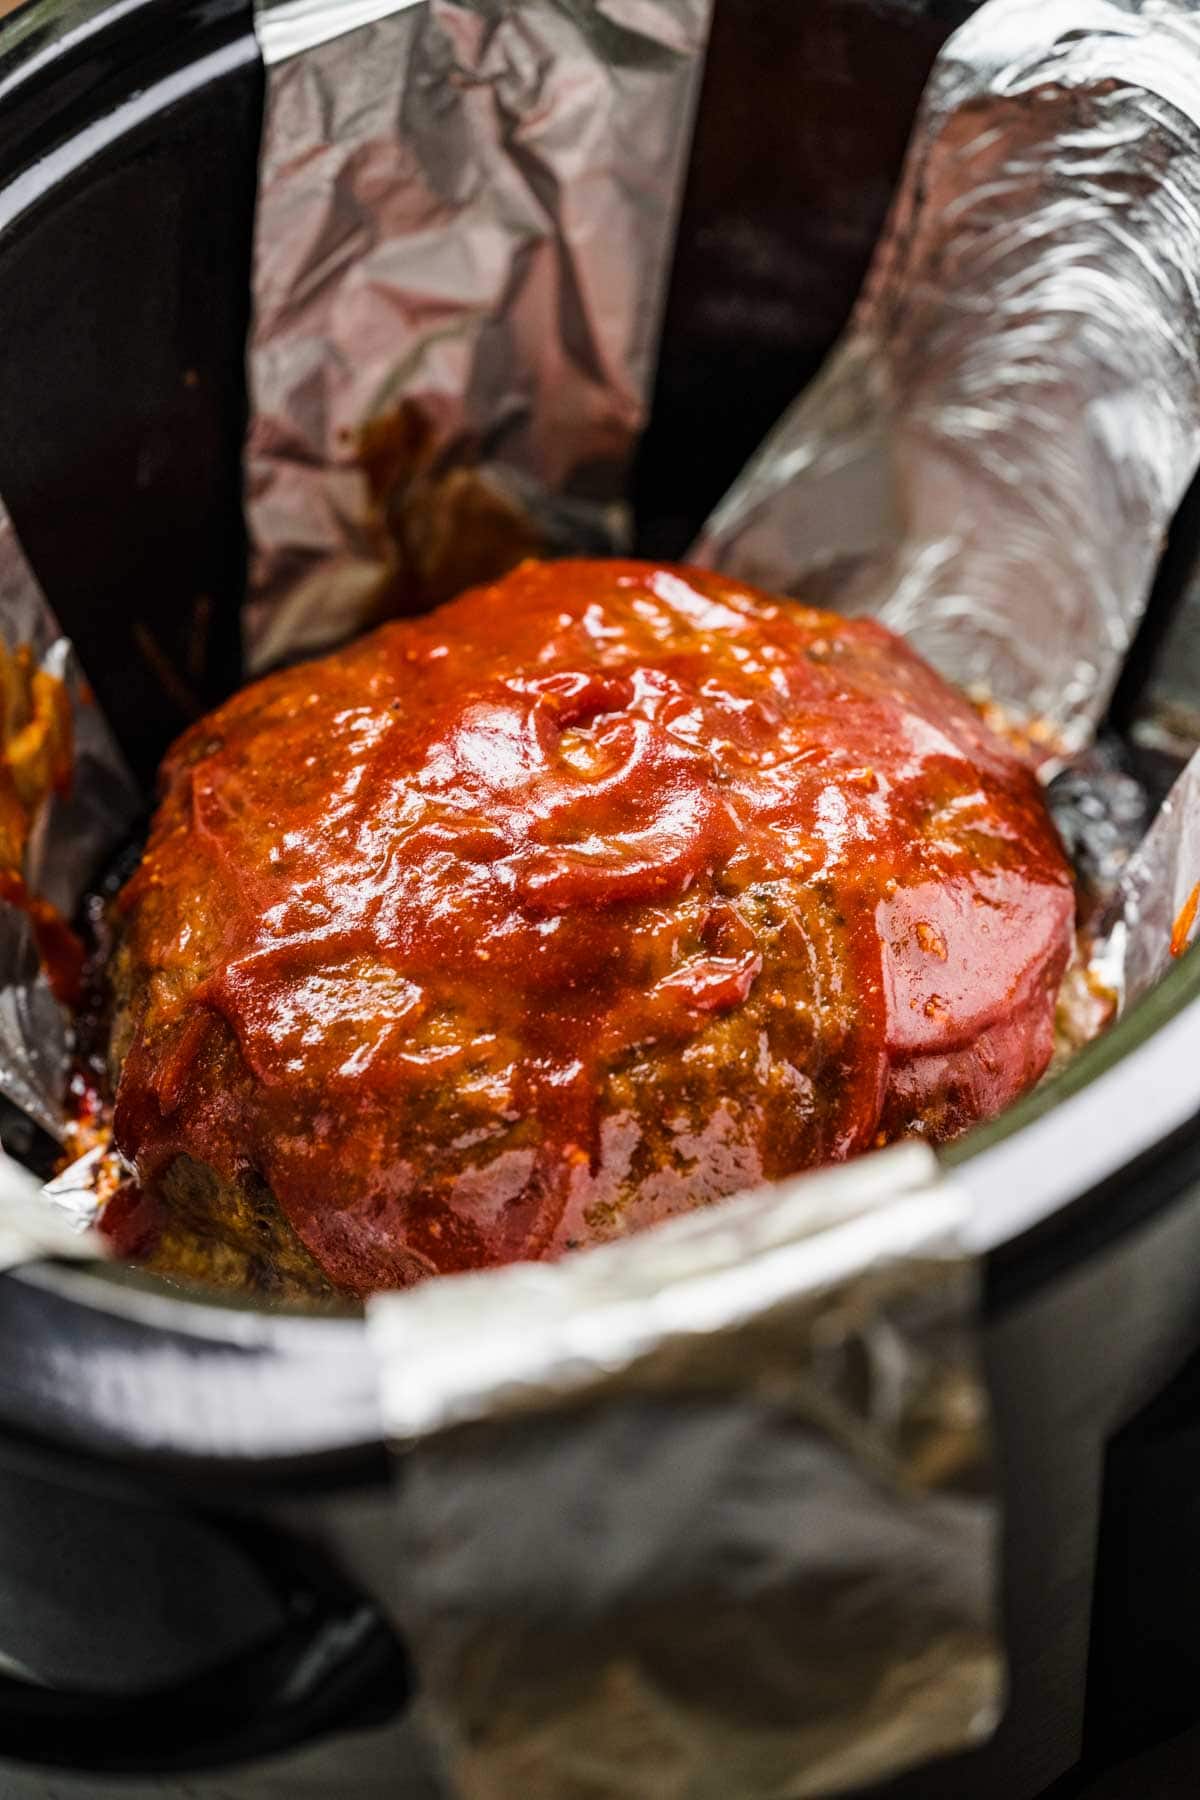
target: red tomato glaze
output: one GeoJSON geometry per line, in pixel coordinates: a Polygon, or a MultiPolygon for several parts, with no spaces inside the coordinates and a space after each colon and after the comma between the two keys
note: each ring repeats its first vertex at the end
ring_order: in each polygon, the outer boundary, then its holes
{"type": "Polygon", "coordinates": [[[763,1178],[843,1157],[910,1129],[941,1136],[1003,1106],[1043,1071],[1075,914],[1071,876],[1032,773],[924,663],[879,625],[805,609],[708,573],[629,562],[528,563],[501,582],[246,689],[185,735],[163,765],[163,798],[144,860],[118,902],[134,992],[116,1109],[117,1141],[149,1185],[181,1153],[212,1165],[224,1180],[261,1179],[330,1280],[357,1292],[439,1271],[549,1254],[647,1223],[763,1178]]]}

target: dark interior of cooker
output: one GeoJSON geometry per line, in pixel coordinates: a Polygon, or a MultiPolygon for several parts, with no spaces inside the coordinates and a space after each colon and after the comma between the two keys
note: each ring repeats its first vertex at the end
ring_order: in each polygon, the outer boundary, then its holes
{"type": "MultiPolygon", "coordinates": [[[[252,39],[249,0],[77,0],[73,8],[35,1],[0,30],[0,490],[47,593],[135,767],[148,782],[168,739],[239,680],[237,610],[246,571],[239,460],[246,412],[244,349],[263,76],[252,39]],[[68,145],[85,126],[93,132],[87,161],[72,168],[68,145]]],[[[972,0],[810,0],[803,7],[719,0],[676,252],[651,421],[633,476],[639,547],[649,554],[676,555],[834,341],[855,297],[894,186],[914,108],[936,51],[972,0]]],[[[42,1713],[25,1711],[29,1760],[101,1767],[195,1766],[201,1717],[211,1757],[272,1746],[260,1728],[270,1668],[259,1652],[293,1626],[301,1646],[314,1641],[296,1608],[318,1606],[325,1574],[288,1566],[269,1584],[259,1574],[278,1557],[220,1520],[200,1518],[161,1679],[184,1683],[185,1708],[161,1704],[125,1739],[119,1694],[142,1687],[157,1583],[122,1584],[119,1617],[136,1654],[125,1672],[108,1619],[100,1620],[106,1664],[99,1672],[87,1661],[98,1640],[41,1638],[64,1656],[38,1679],[92,1690],[67,1734],[62,1696],[48,1688],[42,1713]],[[232,1654],[236,1678],[204,1686],[232,1654]],[[238,1606],[216,1603],[238,1585],[238,1606]]],[[[1193,489],[1178,517],[1148,614],[1113,702],[1111,726],[1151,744],[1187,740],[1200,681],[1200,607],[1191,604],[1200,538],[1200,499],[1193,489]]],[[[117,1511],[90,1537],[67,1519],[61,1490],[45,1491],[42,1468],[16,1475],[5,1447],[4,1513],[32,1520],[11,1584],[11,1607],[26,1629],[29,1591],[70,1616],[83,1561],[103,1570],[117,1537],[141,1544],[149,1568],[159,1530],[179,1566],[175,1513],[144,1511],[125,1532],[117,1511]]],[[[285,1688],[293,1660],[280,1650],[279,1693],[308,1716],[275,1720],[281,1741],[324,1729],[342,1717],[285,1688]]],[[[398,1688],[394,1644],[368,1636],[363,1656],[394,1704],[398,1688]]],[[[1195,1664],[1174,1658],[1170,1705],[1186,1713],[1195,1664]]],[[[1149,1678],[1140,1715],[1119,1725],[1134,1742],[1163,1698],[1149,1678]]],[[[349,1642],[359,1615],[338,1590],[326,1612],[349,1642]]],[[[0,1754],[15,1755],[13,1718],[0,1691],[0,1754]]],[[[1153,1565],[1153,1579],[1179,1594],[1173,1549],[1153,1565]]]]}
{"type": "MultiPolygon", "coordinates": [[[[41,582],[136,770],[148,783],[168,740],[239,681],[238,608],[246,572],[239,461],[247,407],[244,368],[257,154],[264,86],[247,0],[73,0],[74,31],[63,32],[64,6],[32,4],[0,30],[0,342],[20,350],[0,357],[0,491],[41,582]],[[86,127],[92,136],[86,161],[71,167],[70,145],[86,127]]],[[[652,424],[633,475],[639,544],[649,553],[678,555],[766,430],[819,364],[850,310],[890,197],[916,101],[941,40],[970,4],[821,0],[795,9],[719,0],[671,288],[652,424]],[[767,136],[749,127],[767,111],[780,122],[767,136]]],[[[354,1655],[361,1715],[362,1668],[400,1704],[396,1645],[342,1593],[323,1598],[321,1571],[279,1565],[279,1538],[257,1545],[222,1519],[177,1520],[143,1496],[129,1521],[110,1497],[98,1515],[91,1490],[14,1460],[7,1438],[0,1474],[7,1518],[32,1518],[0,1609],[0,1647],[26,1646],[38,1693],[0,1679],[0,1755],[98,1770],[190,1768],[327,1728],[338,1702],[286,1687],[297,1644],[320,1646],[319,1630],[364,1637],[354,1655]],[[113,1558],[123,1577],[107,1611],[122,1630],[80,1628],[78,1592],[102,1599],[113,1558]],[[149,1666],[163,1692],[149,1722],[139,1701],[149,1666]],[[159,1571],[169,1565],[173,1618],[158,1619],[159,1571]],[[126,1543],[136,1546],[143,1578],[130,1582],[126,1543]]],[[[5,1142],[32,1158],[34,1136],[13,1117],[5,1142]]]]}
{"type": "MultiPolygon", "coordinates": [[[[0,147],[0,184],[37,149],[61,143],[87,117],[102,120],[125,95],[134,45],[140,81],[167,80],[182,61],[214,60],[219,71],[118,136],[5,235],[0,288],[0,338],[23,351],[0,359],[0,418],[20,423],[0,435],[0,487],[30,557],[139,773],[149,778],[169,738],[238,681],[237,609],[246,567],[239,469],[246,405],[243,359],[262,77],[256,62],[229,53],[250,29],[246,0],[195,0],[181,8],[140,0],[100,35],[86,68],[48,65],[0,147]]],[[[891,195],[916,102],[938,47],[969,3],[857,5],[831,0],[791,9],[724,0],[718,5],[668,304],[652,421],[633,478],[638,546],[649,554],[679,555],[765,432],[819,365],[851,307],[891,195]]],[[[6,74],[0,37],[0,97],[6,74]]]]}
{"type": "MultiPolygon", "coordinates": [[[[0,144],[0,341],[22,349],[0,360],[0,488],[41,581],[137,771],[148,781],[168,740],[239,681],[238,605],[246,573],[239,456],[246,415],[244,351],[263,75],[251,41],[249,0],[138,0],[123,8],[79,7],[92,22],[85,46],[44,55],[32,78],[22,78],[36,56],[36,25],[7,53],[0,28],[0,97],[8,127],[0,144]],[[101,140],[77,169],[62,150],[84,122],[101,140]],[[133,126],[124,114],[134,68],[139,89],[162,95],[133,126]],[[9,222],[40,157],[42,198],[9,222]]],[[[775,419],[817,369],[849,314],[890,199],[917,101],[939,44],[972,7],[970,0],[817,1],[800,9],[718,0],[678,238],[650,423],[632,477],[638,549],[652,555],[679,555],[775,419]]],[[[1169,606],[1154,606],[1116,701],[1122,724],[1138,710],[1169,606]]],[[[1197,506],[1186,507],[1163,576],[1174,600],[1194,565],[1197,506]]]]}

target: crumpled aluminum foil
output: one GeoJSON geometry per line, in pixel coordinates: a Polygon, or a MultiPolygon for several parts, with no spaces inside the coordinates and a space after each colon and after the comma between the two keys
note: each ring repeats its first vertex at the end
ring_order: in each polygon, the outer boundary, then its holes
{"type": "Polygon", "coordinates": [[[106,1244],[99,1234],[89,1229],[92,1222],[90,1213],[73,1219],[70,1214],[46,1205],[44,1191],[38,1181],[16,1161],[0,1151],[0,1271],[45,1258],[90,1262],[107,1254],[106,1244]]]}
{"type": "MultiPolygon", "coordinates": [[[[135,817],[140,803],[124,761],[30,568],[7,513],[0,504],[0,632],[10,650],[28,646],[38,665],[66,685],[72,712],[74,764],[69,791],[51,796],[33,825],[23,873],[30,892],[48,900],[69,918],[85,886],[135,817]]],[[[0,1091],[54,1137],[61,1136],[64,1121],[63,1098],[71,1045],[71,1025],[46,983],[26,913],[0,901],[0,1091]]]]}
{"type": "Polygon", "coordinates": [[[1200,457],[1200,17],[1188,0],[991,0],[946,45],[932,75],[912,139],[903,181],[848,333],[817,380],[786,415],[705,528],[693,557],[764,586],[877,616],[910,639],[947,677],[1046,727],[1048,738],[1078,747],[1101,716],[1143,608],[1167,526],[1200,457]]]}
{"type": "Polygon", "coordinates": [[[975,1271],[959,1245],[964,1203],[926,1146],[912,1143],[553,1266],[527,1265],[439,1282],[372,1302],[368,1316],[384,1372],[384,1418],[402,1451],[398,1465],[399,1619],[420,1670],[424,1708],[441,1738],[454,1789],[472,1800],[547,1800],[568,1794],[698,1800],[832,1794],[987,1734],[997,1717],[1004,1678],[993,1625],[994,1508],[986,1412],[974,1348],[975,1271]]]}
{"type": "MultiPolygon", "coordinates": [[[[368,1314],[397,1453],[397,1603],[453,1781],[465,1794],[763,1800],[831,1793],[986,1735],[1001,1698],[986,1401],[971,1345],[975,1269],[962,1248],[962,1194],[924,1148],[911,1144],[563,1262],[445,1280],[373,1302],[368,1314]]],[[[715,516],[700,553],[770,585],[879,612],[954,676],[1080,743],[1097,717],[1137,618],[1161,533],[1200,447],[1196,23],[1182,4],[991,0],[938,63],[891,226],[847,341],[715,516]]],[[[621,534],[622,477],[642,419],[706,13],[702,0],[288,0],[259,14],[270,89],[259,210],[247,485],[255,564],[245,638],[255,668],[338,638],[373,614],[388,553],[358,457],[362,427],[384,418],[412,460],[409,497],[449,522],[530,523],[547,544],[604,549],[621,534]]],[[[57,897],[75,899],[90,852],[120,836],[124,791],[98,741],[77,786],[78,822],[46,826],[42,874],[57,897]]],[[[3,1044],[20,1048],[27,1085],[54,1101],[53,1071],[33,1064],[59,1027],[3,1010],[20,983],[0,977],[0,1090],[16,1093],[3,1044]]],[[[49,650],[55,636],[0,525],[0,623],[49,650]]],[[[86,1217],[86,1191],[68,1176],[57,1201],[86,1217]]]]}
{"type": "MultiPolygon", "coordinates": [[[[983,1514],[922,1539],[944,1496],[890,1485],[868,1437],[823,1384],[827,1344],[867,1365],[877,1325],[902,1365],[930,1367],[921,1333],[894,1325],[878,1281],[907,1204],[895,1189],[860,1218],[862,1261],[831,1276],[820,1201],[827,1181],[862,1197],[884,1158],[551,1270],[514,1270],[445,1283],[373,1303],[389,1423],[398,1443],[404,1584],[398,1607],[457,1790],[480,1800],[506,1795],[803,1796],[842,1791],[986,1734],[999,1696],[983,1514]],[[767,1218],[781,1237],[760,1248],[740,1233],[767,1218]],[[705,1259],[709,1231],[727,1247],[727,1261],[705,1259]]],[[[965,687],[985,689],[1061,754],[1088,742],[1139,619],[1166,527],[1200,454],[1199,158],[1193,95],[1200,95],[1200,28],[1181,8],[996,0],[949,43],[932,81],[892,220],[847,339],[715,515],[697,555],[745,578],[885,619],[965,687]]],[[[1117,879],[1136,802],[1107,770],[1096,879],[1117,879]]]]}
{"type": "MultiPolygon", "coordinates": [[[[23,873],[30,892],[47,899],[68,915],[105,854],[134,817],[137,800],[131,777],[31,571],[7,514],[0,504],[0,630],[9,649],[29,648],[38,666],[65,685],[72,713],[73,769],[69,791],[51,795],[33,824],[23,873]]],[[[0,1091],[55,1138],[63,1131],[66,1082],[72,1042],[70,1021],[49,988],[25,911],[0,901],[0,1091]]],[[[0,1149],[0,1269],[40,1256],[94,1257],[105,1253],[96,1235],[83,1230],[92,1220],[87,1211],[73,1219],[59,1209],[46,1206],[38,1182],[0,1149]]]]}
{"type": "Polygon", "coordinates": [[[1120,970],[1126,1007],[1143,998],[1176,960],[1200,938],[1200,751],[1189,762],[1168,795],[1148,833],[1123,872],[1111,927],[1115,961],[1120,970]]]}
{"type": "Polygon", "coordinates": [[[343,637],[416,594],[436,599],[540,547],[611,551],[625,535],[624,478],[645,414],[708,14],[707,0],[398,0],[398,4],[296,1],[259,13],[269,77],[257,218],[247,483],[252,562],[244,641],[253,670],[343,637]],[[363,428],[371,428],[387,495],[371,507],[361,453],[363,428]]]}

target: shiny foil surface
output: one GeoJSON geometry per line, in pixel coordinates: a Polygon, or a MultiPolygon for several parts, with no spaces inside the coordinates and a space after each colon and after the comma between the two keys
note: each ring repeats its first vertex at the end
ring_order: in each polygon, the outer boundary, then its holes
{"type": "Polygon", "coordinates": [[[1189,762],[1168,795],[1148,833],[1123,872],[1113,928],[1113,960],[1121,970],[1126,1006],[1136,1003],[1200,937],[1200,751],[1189,762]]]}
{"type": "MultiPolygon", "coordinates": [[[[794,1243],[758,1254],[739,1233],[758,1217],[787,1230],[781,1193],[559,1266],[452,1280],[372,1303],[389,1422],[398,1442],[404,1579],[399,1608],[456,1788],[469,1795],[815,1795],[839,1792],[987,1734],[1000,1699],[986,1506],[947,1519],[936,1480],[920,1494],[884,1479],[878,1441],[858,1430],[821,1383],[854,1337],[841,1334],[862,1295],[860,1370],[876,1327],[901,1368],[932,1368],[921,1334],[896,1326],[878,1282],[905,1208],[903,1174],[885,1156],[795,1185],[794,1243]],[[860,1263],[830,1277],[818,1213],[827,1182],[861,1198],[860,1263]],[[708,1230],[738,1244],[719,1273],[698,1252],[708,1230]]],[[[878,616],[913,639],[944,672],[1033,724],[1055,755],[1088,742],[1138,621],[1166,526],[1196,463],[1199,183],[1189,82],[1199,40],[1183,11],[997,3],[952,40],[935,71],[895,211],[848,339],[715,514],[699,558],[755,582],[878,616]]],[[[981,1392],[968,1376],[957,1395],[979,1417],[981,1392]]],[[[978,1441],[967,1492],[987,1464],[978,1441]]],[[[953,1205],[935,1184],[930,1206],[953,1205]]]]}
{"type": "Polygon", "coordinates": [[[926,91],[899,192],[851,325],[818,379],[792,407],[712,518],[695,550],[698,560],[768,587],[874,615],[905,635],[948,677],[1033,721],[1052,739],[1078,747],[1101,715],[1143,607],[1167,525],[1200,457],[1200,22],[1193,5],[1161,0],[991,0],[945,46],[926,91]]]}
{"type": "MultiPolygon", "coordinates": [[[[29,892],[50,901],[63,915],[71,916],[86,886],[135,818],[140,802],[124,761],[30,568],[9,517],[0,502],[0,634],[9,653],[27,651],[36,666],[62,686],[70,715],[72,764],[68,783],[45,798],[33,821],[21,869],[29,892]]],[[[63,1132],[66,1081],[71,1047],[71,1024],[47,983],[26,911],[0,899],[0,1092],[56,1138],[63,1132]]]]}
{"type": "Polygon", "coordinates": [[[265,7],[259,18],[269,75],[256,233],[246,493],[253,563],[244,637],[252,670],[338,640],[387,612],[421,607],[541,549],[613,550],[625,536],[624,490],[630,456],[644,421],[708,16],[708,0],[521,0],[419,0],[419,4],[265,7]],[[364,474],[364,429],[379,491],[364,474]]]}
{"type": "Polygon", "coordinates": [[[424,1711],[441,1742],[453,1790],[472,1797],[681,1796],[694,1800],[832,1794],[987,1734],[1001,1703],[1002,1668],[994,1633],[994,1510],[986,1410],[974,1348],[975,1271],[957,1247],[963,1203],[925,1146],[913,1143],[660,1228],[648,1236],[553,1264],[447,1279],[371,1303],[368,1320],[384,1369],[385,1419],[398,1444],[398,1618],[421,1672],[424,1711]]]}
{"type": "MultiPolygon", "coordinates": [[[[976,1339],[977,1268],[962,1249],[963,1198],[925,1146],[909,1143],[574,1258],[434,1281],[367,1308],[396,1458],[395,1601],[452,1793],[600,1800],[791,1800],[843,1791],[986,1736],[1002,1702],[993,1473],[976,1339]]],[[[423,601],[480,524],[498,551],[608,549],[624,531],[625,473],[644,417],[706,23],[705,0],[340,0],[289,0],[258,20],[268,68],[250,363],[253,398],[246,476],[254,562],[245,643],[255,670],[337,640],[387,610],[423,601]]],[[[884,618],[953,678],[1079,744],[1100,714],[1139,613],[1163,532],[1200,447],[1199,25],[1181,4],[992,0],[945,48],[917,126],[904,185],[848,338],[712,519],[699,554],[737,575],[884,618]]],[[[65,1031],[22,945],[22,915],[0,910],[0,1090],[56,1128],[65,1031]]],[[[66,904],[127,827],[127,796],[95,712],[76,706],[80,777],[34,844],[47,890],[66,904]]],[[[0,629],[45,657],[67,657],[11,536],[0,522],[0,629]]],[[[1160,968],[1164,909],[1130,901],[1129,967],[1160,968]]],[[[79,1170],[59,1183],[58,1206],[87,1219],[79,1170]]]]}

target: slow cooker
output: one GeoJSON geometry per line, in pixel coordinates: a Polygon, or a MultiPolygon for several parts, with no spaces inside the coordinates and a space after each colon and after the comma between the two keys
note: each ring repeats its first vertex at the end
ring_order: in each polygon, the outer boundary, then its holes
{"type": "MultiPolygon", "coordinates": [[[[414,1683],[390,1602],[404,1575],[387,1548],[394,1481],[362,1318],[296,1316],[177,1290],[126,1268],[38,1263],[0,1275],[0,1787],[7,1797],[438,1793],[408,1713],[414,1683]]],[[[249,259],[264,77],[245,0],[35,0],[0,26],[0,488],[41,581],[136,769],[148,777],[188,703],[164,675],[204,593],[211,628],[192,656],[193,696],[212,702],[239,680],[237,613],[246,560],[240,501],[249,259]]],[[[984,1343],[1002,1461],[1008,1708],[986,1747],[879,1788],[878,1799],[1022,1800],[1083,1791],[1086,1780],[1200,1721],[1200,1646],[1194,1641],[1200,1517],[1188,1479],[1200,1441],[1200,957],[1193,951],[1133,1010],[1051,1082],[946,1154],[974,1202],[974,1245],[985,1257],[984,1343]]],[[[640,541],[649,554],[678,553],[774,417],[815,369],[847,314],[887,205],[918,96],[939,43],[970,7],[937,0],[823,0],[798,12],[725,0],[718,7],[679,238],[653,417],[636,474],[640,541]],[[785,140],[719,131],[723,101],[767,81],[793,90],[800,124],[785,140]],[[780,253],[747,263],[731,221],[780,253]]],[[[1175,725],[1200,694],[1192,593],[1200,499],[1187,497],[1107,725],[1144,757],[1167,700],[1175,725]]]]}

